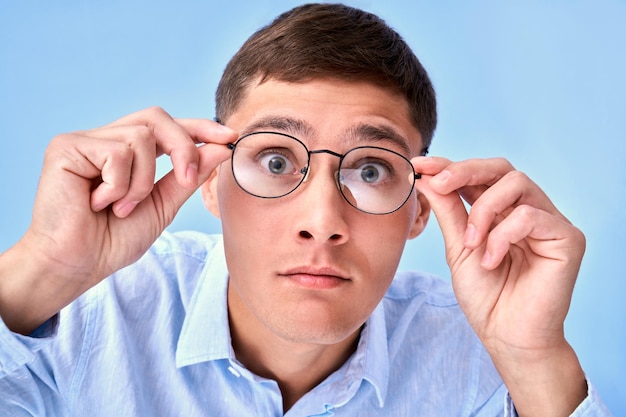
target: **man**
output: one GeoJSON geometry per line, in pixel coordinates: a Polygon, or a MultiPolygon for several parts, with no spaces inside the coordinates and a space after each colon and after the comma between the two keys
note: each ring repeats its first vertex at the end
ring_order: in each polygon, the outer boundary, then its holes
{"type": "Polygon", "coordinates": [[[185,415],[430,415],[609,415],[584,375],[575,354],[563,336],[563,325],[584,248],[584,238],[533,182],[502,159],[458,161],[424,157],[436,125],[435,96],[426,72],[400,37],[375,16],[340,5],[309,5],[295,8],[252,36],[230,62],[217,90],[217,121],[173,118],[158,108],[132,114],[101,128],[57,136],[47,150],[31,226],[21,241],[0,257],[0,389],[1,415],[185,415]],[[433,210],[443,231],[454,291],[430,275],[395,274],[406,239],[418,237],[433,210]],[[180,206],[201,185],[205,206],[222,220],[224,238],[193,233],[162,234],[180,206]],[[173,171],[154,185],[155,157],[165,153],[172,159],[173,171]],[[461,198],[473,205],[468,215],[461,198]]]}

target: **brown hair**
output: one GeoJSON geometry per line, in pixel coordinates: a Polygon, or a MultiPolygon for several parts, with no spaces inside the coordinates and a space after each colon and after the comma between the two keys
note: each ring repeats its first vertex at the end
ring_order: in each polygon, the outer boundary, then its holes
{"type": "Polygon", "coordinates": [[[408,102],[411,119],[423,138],[424,153],[431,142],[437,122],[435,91],[424,68],[404,40],[380,18],[364,11],[340,4],[309,4],[300,6],[282,14],[271,23],[254,33],[228,63],[216,92],[216,115],[218,120],[224,120],[237,109],[250,83],[260,78],[262,82],[270,78],[287,82],[300,82],[318,78],[332,77],[347,80],[370,81],[404,97],[408,102]]]}

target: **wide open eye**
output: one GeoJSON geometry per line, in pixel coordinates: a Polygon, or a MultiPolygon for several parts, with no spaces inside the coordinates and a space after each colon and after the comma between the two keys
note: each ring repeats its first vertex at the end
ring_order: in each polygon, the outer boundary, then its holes
{"type": "Polygon", "coordinates": [[[383,181],[387,177],[389,173],[387,169],[382,165],[374,163],[367,163],[359,168],[360,170],[360,176],[363,181],[367,183],[375,183],[379,181],[383,181]]]}
{"type": "Polygon", "coordinates": [[[364,212],[375,214],[383,214],[390,213],[396,210],[406,202],[412,191],[414,182],[414,176],[413,167],[409,161],[400,154],[388,149],[370,146],[355,148],[347,152],[341,161],[337,179],[340,185],[340,192],[351,205],[364,212]]]}
{"type": "Polygon", "coordinates": [[[294,163],[285,155],[273,149],[267,149],[261,152],[257,158],[258,163],[262,169],[267,171],[271,174],[276,175],[294,174],[296,170],[294,163]]]}
{"type": "Polygon", "coordinates": [[[281,156],[277,155],[270,156],[266,156],[260,160],[261,164],[267,167],[268,170],[274,174],[280,174],[284,173],[287,168],[289,164],[288,160],[281,156]]]}
{"type": "Polygon", "coordinates": [[[393,174],[393,169],[384,161],[368,158],[362,159],[364,160],[355,161],[348,166],[343,166],[341,172],[343,182],[353,184],[360,183],[364,185],[375,186],[384,183],[392,178],[393,174]]]}
{"type": "Polygon", "coordinates": [[[283,196],[293,191],[303,181],[308,167],[309,157],[308,150],[302,142],[288,135],[272,132],[255,132],[241,138],[235,144],[232,159],[232,173],[238,185],[245,191],[254,196],[265,198],[275,198],[283,196]]]}

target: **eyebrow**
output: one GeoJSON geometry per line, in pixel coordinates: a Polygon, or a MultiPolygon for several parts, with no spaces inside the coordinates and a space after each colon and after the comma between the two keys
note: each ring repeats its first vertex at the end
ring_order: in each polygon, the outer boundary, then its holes
{"type": "Polygon", "coordinates": [[[296,136],[310,137],[313,133],[313,128],[303,120],[284,116],[267,116],[261,118],[246,126],[241,132],[241,136],[260,130],[277,130],[296,136]]]}
{"type": "MultiPolygon", "coordinates": [[[[407,155],[411,155],[411,149],[406,138],[391,127],[384,125],[375,125],[364,123],[360,123],[349,128],[346,136],[351,146],[358,146],[360,142],[381,142],[391,144],[396,146],[407,155]]],[[[246,126],[240,133],[243,136],[250,133],[262,130],[275,130],[287,133],[302,139],[314,136],[314,128],[304,120],[290,117],[270,115],[259,119],[246,126]]]]}
{"type": "Polygon", "coordinates": [[[411,150],[407,139],[391,127],[384,125],[374,125],[363,123],[361,123],[349,129],[349,137],[356,142],[364,140],[366,141],[385,142],[398,146],[406,155],[411,155],[411,150]]]}

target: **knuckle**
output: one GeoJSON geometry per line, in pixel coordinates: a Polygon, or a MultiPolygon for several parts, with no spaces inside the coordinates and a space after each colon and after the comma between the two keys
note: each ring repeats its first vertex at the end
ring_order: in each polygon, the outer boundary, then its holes
{"type": "Polygon", "coordinates": [[[46,148],[44,154],[44,164],[50,164],[54,162],[63,166],[65,166],[65,162],[70,161],[73,163],[78,163],[81,159],[80,152],[76,151],[76,146],[77,139],[81,139],[81,137],[74,133],[66,133],[57,135],[51,139],[46,148]]]}
{"type": "Polygon", "coordinates": [[[144,142],[151,142],[155,139],[153,137],[152,130],[148,126],[142,125],[135,125],[130,131],[129,135],[127,135],[127,140],[132,143],[133,142],[141,143],[144,142]]]}
{"type": "Polygon", "coordinates": [[[470,213],[471,219],[477,219],[484,220],[495,216],[495,211],[492,207],[488,206],[490,205],[477,203],[472,206],[470,213]]]}
{"type": "Polygon", "coordinates": [[[50,141],[49,146],[55,146],[61,143],[67,142],[68,139],[74,135],[70,133],[63,133],[61,134],[55,135],[50,141]]]}
{"type": "Polygon", "coordinates": [[[47,149],[46,147],[46,152],[53,152],[63,148],[67,147],[69,143],[73,141],[76,137],[76,134],[70,133],[62,133],[64,134],[59,134],[53,137],[48,144],[47,149]]]}
{"type": "Polygon", "coordinates": [[[44,155],[44,161],[51,159],[53,155],[57,153],[59,149],[63,148],[62,144],[66,141],[63,136],[64,135],[58,135],[53,138],[48,144],[48,145],[45,150],[44,155]]]}
{"type": "Polygon", "coordinates": [[[574,240],[581,249],[584,252],[586,248],[586,237],[584,233],[578,228],[574,226],[572,226],[573,230],[573,238],[574,240]]]}
{"type": "Polygon", "coordinates": [[[519,221],[525,222],[530,221],[536,216],[538,209],[529,205],[525,204],[522,204],[515,208],[515,210],[517,217],[521,220],[519,221]]]}
{"type": "Polygon", "coordinates": [[[115,142],[110,143],[108,153],[110,158],[116,161],[124,162],[128,162],[132,161],[134,152],[130,144],[127,143],[115,142]]]}
{"type": "Polygon", "coordinates": [[[145,109],[144,112],[148,118],[160,118],[164,116],[170,117],[169,116],[169,115],[162,107],[158,106],[152,106],[145,109]]]}
{"type": "Polygon", "coordinates": [[[529,180],[529,178],[524,172],[516,170],[512,170],[506,174],[509,178],[511,178],[516,182],[525,182],[529,180]]]}
{"type": "Polygon", "coordinates": [[[495,160],[499,167],[500,166],[504,170],[510,171],[514,171],[515,169],[511,162],[505,158],[501,157],[496,157],[495,160]]]}

